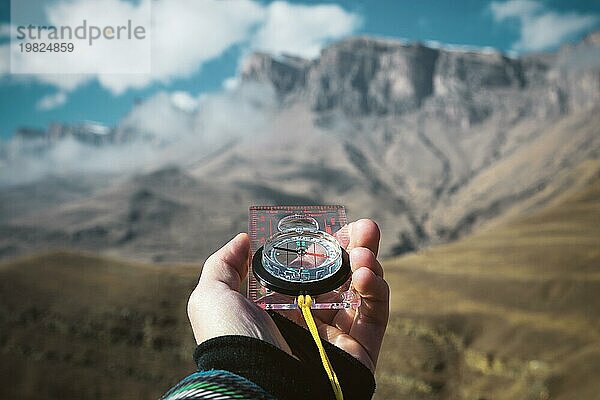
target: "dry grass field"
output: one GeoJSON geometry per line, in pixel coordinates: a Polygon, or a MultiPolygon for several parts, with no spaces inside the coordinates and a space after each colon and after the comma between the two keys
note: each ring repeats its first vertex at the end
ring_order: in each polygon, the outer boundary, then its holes
{"type": "Polygon", "coordinates": [[[378,373],[378,398],[441,399],[600,399],[600,274],[600,183],[596,183],[587,190],[538,214],[454,243],[386,262],[386,277],[392,288],[392,314],[378,373]]]}
{"type": "MultiPolygon", "coordinates": [[[[378,369],[377,399],[595,399],[600,389],[600,185],[596,183],[583,192],[532,216],[447,245],[385,262],[386,276],[392,288],[392,313],[378,369]]],[[[187,297],[195,283],[200,267],[137,264],[80,254],[55,252],[0,264],[0,399],[149,399],[158,397],[168,386],[193,369],[192,354],[194,344],[185,313],[187,297]]]]}
{"type": "Polygon", "coordinates": [[[186,311],[187,298],[197,279],[198,267],[180,266],[176,268],[128,263],[72,253],[53,253],[25,259],[0,266],[0,399],[157,399],[168,386],[195,369],[192,358],[194,342],[187,320],[186,311]]]}

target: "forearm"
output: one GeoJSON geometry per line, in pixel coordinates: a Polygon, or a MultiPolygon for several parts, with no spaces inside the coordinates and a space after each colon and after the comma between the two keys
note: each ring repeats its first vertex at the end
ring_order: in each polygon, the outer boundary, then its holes
{"type": "MultiPolygon", "coordinates": [[[[208,378],[224,390],[235,390],[243,398],[267,399],[272,398],[287,400],[314,398],[322,399],[334,397],[329,381],[325,373],[317,350],[308,331],[279,315],[270,314],[293,351],[293,356],[264,341],[244,336],[222,336],[205,341],[198,346],[195,353],[195,360],[201,375],[193,374],[193,383],[197,389],[208,378]],[[222,375],[226,372],[239,379],[219,381],[220,377],[207,375],[216,371],[222,375]],[[226,384],[235,385],[244,381],[248,384],[230,387],[226,384]],[[256,391],[250,393],[251,388],[256,391]]],[[[328,343],[324,343],[326,350],[339,378],[345,400],[362,400],[371,398],[375,388],[375,382],[372,373],[356,359],[342,350],[328,343]]],[[[190,384],[183,380],[163,397],[170,400],[175,398],[167,396],[175,390],[190,384]]],[[[176,397],[176,398],[191,399],[201,399],[206,397],[187,397],[176,397]]]]}

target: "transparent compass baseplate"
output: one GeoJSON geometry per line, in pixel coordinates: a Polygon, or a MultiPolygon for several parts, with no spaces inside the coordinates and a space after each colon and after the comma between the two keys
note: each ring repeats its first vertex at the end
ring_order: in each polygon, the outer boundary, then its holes
{"type": "MultiPolygon", "coordinates": [[[[351,286],[351,277],[346,283],[334,291],[313,297],[312,309],[339,309],[358,308],[360,305],[360,297],[351,286]]],[[[298,308],[297,302],[297,298],[274,292],[258,284],[258,286],[254,291],[252,298],[257,305],[266,310],[290,310],[298,308]]]]}
{"type": "MultiPolygon", "coordinates": [[[[253,256],[259,247],[263,246],[268,239],[283,224],[288,224],[298,217],[313,220],[320,230],[335,237],[341,247],[345,248],[349,242],[345,210],[343,206],[252,206],[249,211],[249,230],[251,241],[251,248],[253,256]]],[[[269,289],[261,284],[250,269],[248,276],[248,297],[260,307],[267,310],[292,310],[298,308],[296,297],[279,293],[269,289]]],[[[360,297],[353,288],[351,278],[337,288],[329,292],[313,296],[312,309],[339,309],[358,308],[360,304],[360,297]]],[[[252,270],[252,261],[249,266],[252,270]]]]}

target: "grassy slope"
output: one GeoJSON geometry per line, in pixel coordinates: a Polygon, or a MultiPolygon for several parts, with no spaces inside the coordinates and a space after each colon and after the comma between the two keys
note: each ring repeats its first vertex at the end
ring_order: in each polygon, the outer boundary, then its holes
{"type": "MultiPolygon", "coordinates": [[[[600,183],[593,184],[587,191],[539,214],[451,244],[386,262],[386,277],[392,286],[392,315],[379,365],[377,398],[454,399],[550,399],[594,398],[600,390],[597,374],[600,361],[600,183]]],[[[28,399],[157,398],[168,386],[193,369],[191,355],[194,345],[185,313],[185,303],[199,272],[197,267],[144,265],[69,253],[53,253],[0,264],[0,398],[28,399]]]]}
{"type": "Polygon", "coordinates": [[[403,394],[408,398],[435,398],[552,399],[597,398],[600,387],[596,372],[600,369],[600,184],[597,179],[586,191],[540,213],[454,243],[389,261],[385,265],[392,292],[392,317],[379,368],[379,398],[395,398],[403,394]]]}
{"type": "Polygon", "coordinates": [[[121,399],[156,398],[171,384],[194,369],[192,354],[194,346],[191,330],[188,326],[185,304],[198,275],[197,267],[182,267],[172,268],[135,264],[83,255],[67,253],[53,253],[0,265],[0,398],[29,399],[83,399],[102,398],[121,399]]]}

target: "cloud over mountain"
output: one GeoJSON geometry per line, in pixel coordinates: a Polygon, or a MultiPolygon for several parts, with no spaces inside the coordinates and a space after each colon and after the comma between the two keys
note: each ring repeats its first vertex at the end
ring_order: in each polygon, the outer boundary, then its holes
{"type": "Polygon", "coordinates": [[[518,23],[519,38],[513,45],[513,49],[517,51],[536,51],[552,49],[575,36],[588,31],[600,23],[600,18],[596,15],[573,12],[561,13],[553,10],[543,3],[536,0],[511,0],[504,2],[495,1],[490,4],[490,9],[495,21],[501,23],[514,18],[518,23]]]}
{"type": "Polygon", "coordinates": [[[350,13],[336,5],[328,4],[309,6],[289,3],[282,1],[276,1],[267,6],[265,19],[251,41],[251,45],[254,49],[275,54],[285,53],[310,58],[317,57],[324,44],[330,41],[347,35],[355,31],[360,27],[361,19],[357,14],[350,13]]]}
{"type": "MultiPolygon", "coordinates": [[[[50,109],[64,103],[66,94],[96,79],[102,87],[117,95],[133,88],[143,88],[155,83],[166,83],[189,77],[200,70],[205,63],[217,58],[236,46],[249,50],[257,48],[275,52],[283,51],[313,58],[326,43],[352,33],[358,28],[361,20],[358,16],[336,5],[296,5],[280,0],[267,5],[251,0],[219,1],[170,0],[142,0],[136,4],[123,0],[108,0],[102,3],[92,0],[60,1],[54,3],[46,9],[47,23],[53,26],[76,26],[84,20],[94,19],[100,26],[121,24],[129,20],[143,20],[147,10],[151,8],[152,18],[149,33],[152,42],[151,53],[151,72],[131,74],[110,73],[76,74],[40,74],[21,76],[20,80],[34,80],[57,88],[58,92],[42,100],[38,106],[43,109],[50,109]]],[[[115,53],[115,47],[110,47],[105,50],[95,49],[84,57],[75,57],[67,66],[59,55],[44,59],[47,69],[67,72],[103,63],[107,59],[120,61],[122,65],[134,64],[139,56],[124,48],[122,52],[115,53]]],[[[8,56],[9,44],[0,45],[0,53],[8,56]]],[[[0,67],[0,75],[8,75],[8,64],[0,67]]],[[[27,67],[30,59],[18,57],[27,67]]]]}

